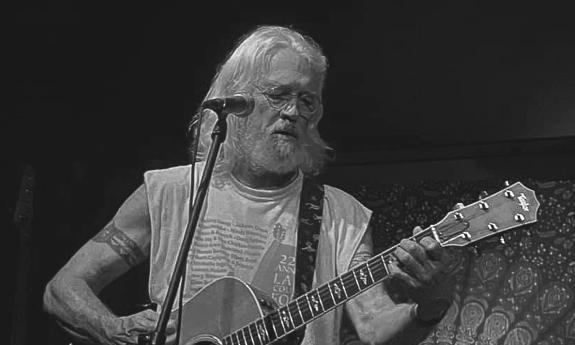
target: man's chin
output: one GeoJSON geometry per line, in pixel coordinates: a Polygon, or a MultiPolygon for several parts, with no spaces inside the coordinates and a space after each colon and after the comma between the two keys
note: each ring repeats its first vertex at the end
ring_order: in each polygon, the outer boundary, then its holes
{"type": "Polygon", "coordinates": [[[286,136],[282,136],[273,141],[272,146],[273,155],[282,159],[290,159],[294,156],[301,155],[301,145],[297,139],[293,137],[286,136]]]}
{"type": "Polygon", "coordinates": [[[255,146],[248,154],[251,158],[252,164],[270,172],[277,173],[287,173],[297,170],[303,163],[306,155],[300,143],[296,140],[289,140],[277,139],[265,144],[255,146]]]}
{"type": "Polygon", "coordinates": [[[298,169],[302,163],[302,159],[303,155],[295,150],[288,152],[276,152],[274,156],[269,158],[264,165],[265,169],[271,172],[277,173],[279,174],[292,172],[298,169]]]}

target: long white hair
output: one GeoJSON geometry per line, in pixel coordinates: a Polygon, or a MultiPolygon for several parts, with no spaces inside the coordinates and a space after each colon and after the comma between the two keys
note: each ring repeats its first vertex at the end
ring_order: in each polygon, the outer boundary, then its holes
{"type": "MultiPolygon", "coordinates": [[[[289,28],[278,26],[260,26],[239,40],[235,48],[219,68],[206,95],[204,100],[220,97],[226,97],[239,93],[250,93],[254,91],[254,87],[269,70],[271,60],[278,51],[285,49],[290,49],[308,62],[313,72],[320,76],[322,90],[327,68],[327,60],[318,44],[311,38],[289,28]]],[[[308,122],[308,132],[309,142],[306,146],[307,152],[306,157],[299,168],[306,174],[315,175],[319,173],[328,159],[329,146],[321,139],[317,126],[323,115],[323,105],[312,120],[308,122]]],[[[238,129],[241,122],[247,120],[232,116],[228,116],[227,120],[228,128],[227,138],[222,147],[216,166],[216,171],[230,171],[241,153],[238,147],[238,129]]],[[[198,143],[198,153],[197,160],[205,160],[211,141],[211,133],[216,120],[216,116],[206,116],[208,112],[204,111],[201,132],[198,143]]],[[[199,114],[195,115],[196,120],[199,114]]]]}

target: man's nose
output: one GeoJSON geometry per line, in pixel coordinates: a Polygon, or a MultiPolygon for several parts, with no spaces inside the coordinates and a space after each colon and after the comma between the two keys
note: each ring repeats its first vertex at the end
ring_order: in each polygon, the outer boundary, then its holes
{"type": "Polygon", "coordinates": [[[299,116],[300,118],[301,114],[298,108],[297,102],[297,98],[293,97],[295,98],[290,99],[290,101],[285,104],[280,113],[281,117],[284,118],[288,119],[292,121],[296,121],[299,116]]]}

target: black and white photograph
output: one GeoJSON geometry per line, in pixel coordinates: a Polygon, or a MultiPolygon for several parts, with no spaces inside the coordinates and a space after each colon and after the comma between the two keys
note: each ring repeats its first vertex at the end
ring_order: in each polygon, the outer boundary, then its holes
{"type": "Polygon", "coordinates": [[[6,345],[270,345],[575,345],[575,23],[569,2],[462,1],[292,1],[63,4],[51,3],[14,5],[3,12],[3,70],[1,196],[7,320],[6,345]]]}

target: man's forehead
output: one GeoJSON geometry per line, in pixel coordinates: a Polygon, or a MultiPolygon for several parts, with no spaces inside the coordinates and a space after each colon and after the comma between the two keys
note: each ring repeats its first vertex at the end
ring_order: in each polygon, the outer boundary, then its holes
{"type": "Polygon", "coordinates": [[[277,69],[289,69],[305,71],[311,68],[309,61],[294,51],[290,49],[281,49],[273,55],[270,61],[270,70],[277,69]]]}
{"type": "Polygon", "coordinates": [[[308,60],[292,50],[284,49],[277,52],[270,61],[268,72],[263,74],[263,84],[278,85],[306,86],[314,88],[319,88],[320,86],[321,75],[314,70],[308,60]]]}

